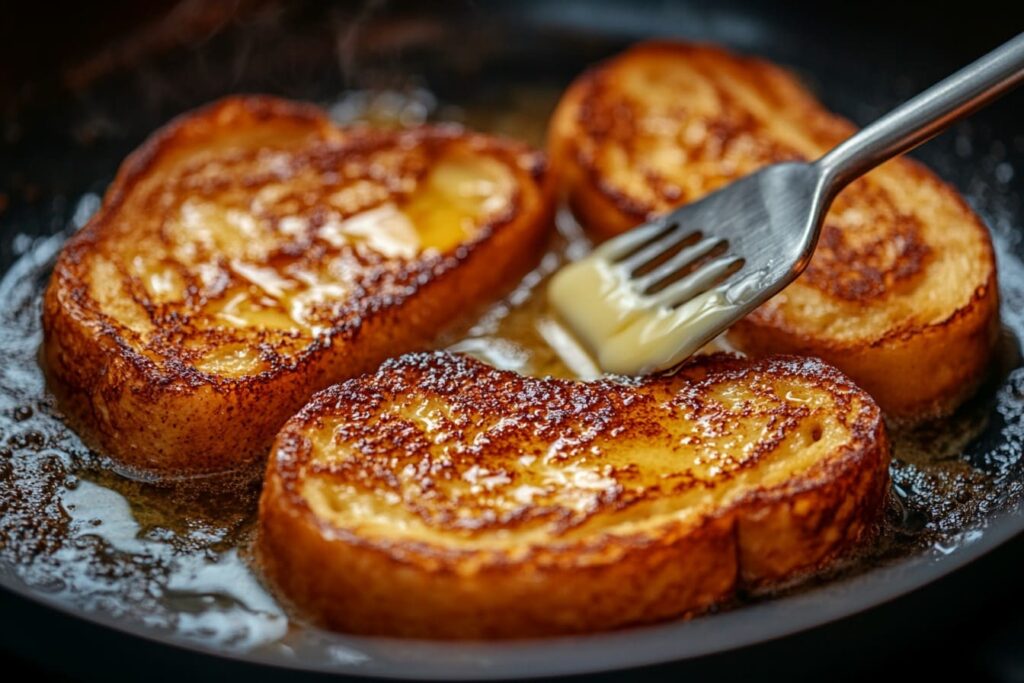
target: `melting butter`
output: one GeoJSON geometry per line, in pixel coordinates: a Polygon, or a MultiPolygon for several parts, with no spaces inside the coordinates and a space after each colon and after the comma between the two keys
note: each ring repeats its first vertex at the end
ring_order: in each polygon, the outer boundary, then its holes
{"type": "Polygon", "coordinates": [[[609,261],[598,248],[593,254],[566,266],[553,276],[548,288],[548,297],[552,306],[605,372],[630,375],[641,375],[673,367],[710,341],[736,316],[739,306],[729,300],[722,291],[711,290],[697,296],[677,308],[660,303],[655,296],[640,294],[629,284],[629,274],[621,267],[609,261]]]}
{"type": "Polygon", "coordinates": [[[413,258],[421,249],[421,240],[413,223],[393,202],[387,202],[376,208],[362,212],[342,221],[329,223],[320,229],[319,235],[336,247],[348,242],[361,241],[371,249],[389,258],[413,258]]]}

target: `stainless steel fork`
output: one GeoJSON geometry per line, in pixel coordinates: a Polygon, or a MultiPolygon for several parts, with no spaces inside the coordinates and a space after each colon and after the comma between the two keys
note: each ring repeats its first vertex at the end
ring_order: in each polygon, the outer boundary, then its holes
{"type": "Polygon", "coordinates": [[[673,367],[786,286],[805,269],[814,250],[827,209],[843,187],[885,161],[914,148],[1024,81],[1024,33],[910,100],[811,163],[786,163],[769,166],[601,245],[591,255],[558,271],[549,287],[549,298],[563,319],[592,353],[603,371],[639,375],[673,367]]]}

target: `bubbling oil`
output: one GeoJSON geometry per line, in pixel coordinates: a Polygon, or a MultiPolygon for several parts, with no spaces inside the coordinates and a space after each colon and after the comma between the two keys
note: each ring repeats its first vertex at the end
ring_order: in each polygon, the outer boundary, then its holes
{"type": "MultiPolygon", "coordinates": [[[[0,575],[12,576],[32,589],[78,608],[113,616],[120,621],[228,650],[294,652],[311,642],[329,642],[330,637],[304,622],[261,584],[251,553],[259,488],[248,480],[201,480],[158,486],[115,475],[100,454],[90,452],[62,422],[36,359],[42,337],[40,304],[49,271],[65,235],[22,241],[23,254],[0,281],[0,515],[0,575]]],[[[1022,454],[1024,450],[1024,374],[1016,341],[1024,332],[1024,297],[1024,266],[998,238],[1003,299],[1008,309],[1004,342],[987,386],[951,420],[910,430],[893,428],[893,494],[877,541],[832,574],[854,575],[909,556],[950,554],[983,532],[986,520],[1000,511],[1017,508],[1022,498],[1022,454]]],[[[567,212],[560,212],[553,240],[533,271],[504,298],[442,336],[436,344],[475,356],[492,365],[535,376],[592,377],[598,371],[560,327],[544,298],[545,282],[563,264],[587,254],[591,245],[567,212]]],[[[502,111],[440,109],[440,114],[465,121],[482,130],[511,133],[540,145],[545,121],[558,93],[544,92],[517,96],[522,108],[502,111]]],[[[373,121],[385,125],[420,123],[437,103],[390,98],[397,114],[390,117],[378,99],[365,96],[342,98],[330,108],[338,118],[373,121]]],[[[97,207],[96,195],[86,195],[79,204],[85,214],[97,207]]],[[[339,651],[344,658],[360,653],[339,651]]]]}

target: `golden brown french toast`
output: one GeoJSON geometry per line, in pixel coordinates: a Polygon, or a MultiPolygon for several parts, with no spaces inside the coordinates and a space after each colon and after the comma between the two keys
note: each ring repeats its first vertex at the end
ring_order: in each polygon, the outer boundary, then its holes
{"type": "MultiPolygon", "coordinates": [[[[993,251],[987,229],[956,192],[919,163],[901,158],[884,165],[843,190],[828,213],[816,252],[802,277],[730,330],[731,342],[751,354],[790,353],[816,356],[836,365],[877,400],[887,415],[908,422],[949,413],[974,390],[984,374],[998,335],[998,295],[993,251]]],[[[551,167],[579,219],[599,238],[607,238],[675,206],[689,202],[766,164],[797,159],[814,159],[853,133],[854,126],[824,109],[791,74],[765,61],[737,56],[716,47],[656,42],[638,45],[585,74],[570,87],[556,110],[550,132],[551,167]]]]}
{"type": "Polygon", "coordinates": [[[44,302],[44,358],[51,384],[71,422],[86,439],[125,469],[147,476],[176,477],[229,471],[262,462],[279,427],[319,389],[376,367],[384,359],[425,345],[450,321],[513,284],[532,263],[547,232],[550,204],[542,186],[542,157],[522,145],[452,128],[422,128],[405,131],[339,130],[316,107],[265,97],[234,97],[181,117],[164,127],[124,162],[97,215],[67,243],[56,265],[44,302]]]}
{"type": "Polygon", "coordinates": [[[770,585],[819,568],[871,534],[882,509],[888,478],[888,444],[878,405],[840,373],[817,360],[778,356],[753,362],[719,354],[689,362],[676,376],[588,382],[529,378],[451,353],[410,354],[383,364],[376,373],[341,383],[321,392],[281,430],[272,449],[260,506],[258,553],[267,575],[291,602],[328,627],[351,632],[437,638],[514,637],[592,631],[692,614],[731,595],[737,588],[770,585]]]}

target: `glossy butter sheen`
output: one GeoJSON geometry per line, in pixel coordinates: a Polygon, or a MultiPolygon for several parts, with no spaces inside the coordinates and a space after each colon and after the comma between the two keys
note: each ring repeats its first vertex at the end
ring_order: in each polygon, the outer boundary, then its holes
{"type": "MultiPolygon", "coordinates": [[[[508,210],[515,187],[508,169],[488,158],[475,158],[460,151],[443,151],[421,180],[397,174],[394,179],[413,188],[406,196],[393,196],[381,180],[360,179],[330,183],[306,170],[276,172],[276,180],[248,193],[239,193],[237,187],[214,193],[196,191],[184,196],[170,196],[170,189],[190,180],[169,177],[158,200],[173,205],[156,234],[167,238],[157,241],[143,237],[123,243],[121,253],[108,256],[125,260],[148,302],[175,310],[203,330],[273,330],[294,340],[313,340],[330,330],[333,305],[356,294],[360,259],[372,254],[383,259],[406,260],[444,252],[473,239],[490,218],[508,210]],[[299,191],[327,197],[324,203],[304,206],[295,200],[299,191]],[[304,257],[303,252],[315,253],[315,258],[304,257]]],[[[215,345],[195,355],[193,365],[202,372],[237,377],[264,369],[259,349],[246,343],[215,345]]],[[[110,261],[95,261],[92,296],[112,304],[121,293],[105,275],[110,261]]],[[[257,177],[275,163],[273,159],[256,159],[251,170],[237,171],[257,177]]],[[[135,329],[144,337],[155,331],[138,308],[135,329]]]]}
{"type": "Polygon", "coordinates": [[[532,265],[550,222],[541,155],[520,144],[451,127],[423,127],[400,131],[337,128],[315,106],[264,97],[232,97],[181,117],[162,129],[125,161],[100,210],[63,248],[44,300],[44,354],[51,386],[78,431],[122,469],[140,477],[174,478],[251,468],[264,460],[274,434],[318,389],[376,367],[384,359],[425,346],[451,323],[515,283],[532,265]]]}

